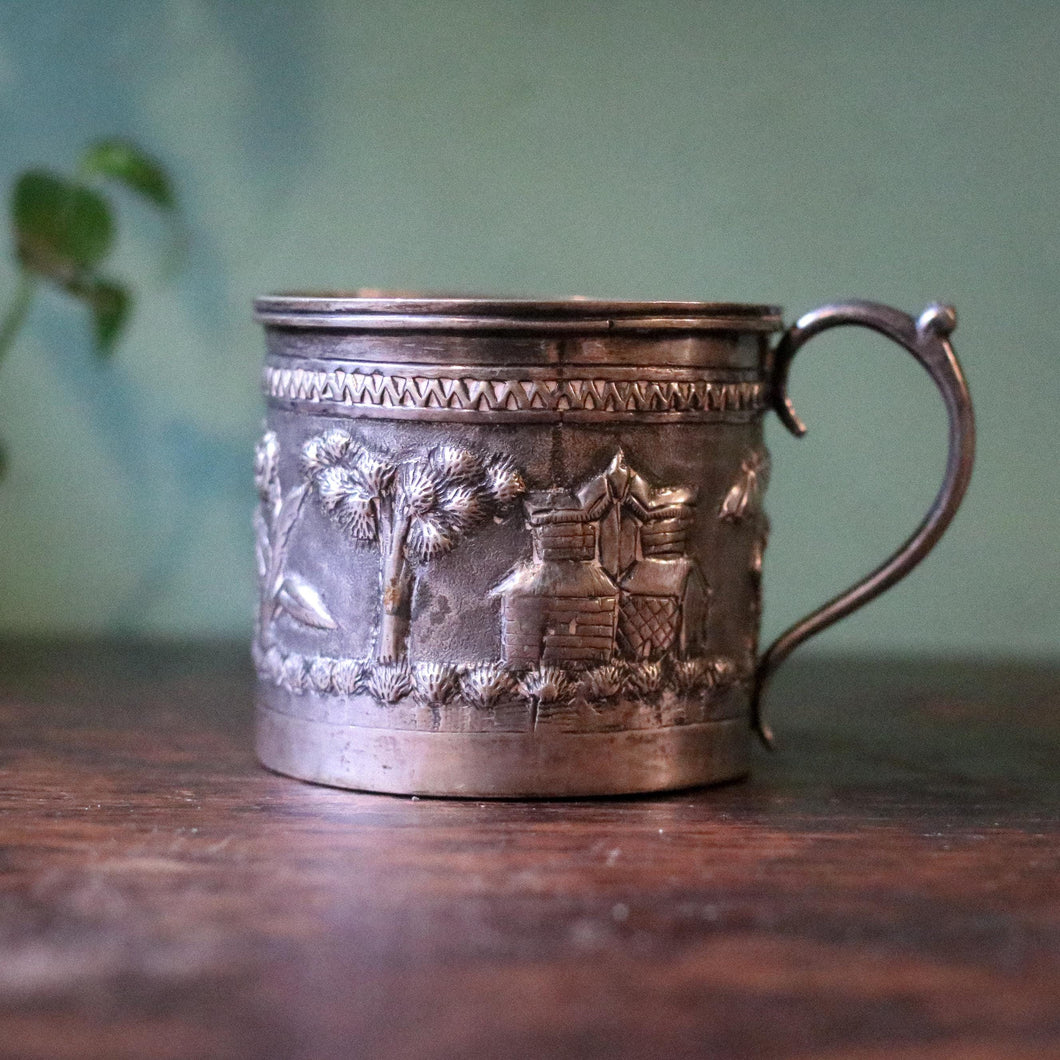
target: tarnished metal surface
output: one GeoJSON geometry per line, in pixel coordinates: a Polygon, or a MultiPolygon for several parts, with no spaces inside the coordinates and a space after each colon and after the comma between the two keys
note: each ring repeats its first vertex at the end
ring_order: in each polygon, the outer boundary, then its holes
{"type": "MultiPolygon", "coordinates": [[[[255,468],[261,503],[256,518],[261,599],[253,650],[259,675],[258,752],[266,766],[307,779],[370,790],[496,796],[603,794],[665,789],[728,779],[745,773],[759,682],[794,644],[825,624],[817,614],[758,661],[761,572],[769,525],[761,505],[770,462],[762,440],[762,416],[771,400],[783,406],[783,382],[792,353],[815,329],[801,320],[773,354],[768,344],[780,315],[770,306],[277,296],[256,303],[269,342],[263,382],[270,409],[255,468]]],[[[932,366],[941,342],[960,380],[941,326],[860,303],[827,311],[831,323],[863,323],[886,332],[932,366]]],[[[931,546],[959,499],[967,474],[948,483],[930,527],[890,563],[889,585],[931,546]]],[[[957,418],[958,467],[970,467],[971,423],[966,391],[929,365],[957,418]]],[[[845,613],[884,587],[873,584],[830,606],[845,613]]]]}

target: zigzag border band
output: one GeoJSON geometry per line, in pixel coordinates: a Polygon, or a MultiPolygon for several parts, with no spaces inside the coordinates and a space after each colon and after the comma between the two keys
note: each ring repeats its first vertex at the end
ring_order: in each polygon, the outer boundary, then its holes
{"type": "Polygon", "coordinates": [[[716,378],[483,378],[427,374],[368,372],[338,368],[327,370],[268,366],[264,369],[263,386],[266,397],[275,403],[315,411],[398,418],[555,420],[571,418],[594,419],[626,416],[705,419],[754,417],[768,408],[765,384],[758,380],[720,380],[716,378]]]}

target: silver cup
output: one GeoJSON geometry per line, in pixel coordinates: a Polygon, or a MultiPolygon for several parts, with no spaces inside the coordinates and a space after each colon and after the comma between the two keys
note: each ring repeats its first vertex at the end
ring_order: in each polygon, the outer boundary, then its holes
{"type": "Polygon", "coordinates": [[[780,310],[763,305],[291,295],[261,298],[255,307],[268,341],[263,383],[269,411],[254,470],[261,502],[255,517],[260,596],[255,635],[258,756],[271,769],[310,781],[365,790],[463,796],[570,796],[642,792],[718,782],[746,774],[753,730],[770,739],[758,705],[770,674],[797,644],[894,584],[928,552],[952,518],[970,476],[975,434],[968,391],[948,338],[956,319],[949,307],[931,306],[917,319],[876,303],[850,302],[811,312],[781,336],[780,310]],[[762,564],[770,527],[761,502],[770,470],[762,417],[772,407],[796,434],[803,430],[785,394],[789,362],[804,341],[823,330],[848,323],[873,328],[903,346],[925,367],[942,393],[950,418],[950,455],[943,486],[924,522],[902,548],[867,578],[796,625],[761,656],[758,649],[762,564]]]}

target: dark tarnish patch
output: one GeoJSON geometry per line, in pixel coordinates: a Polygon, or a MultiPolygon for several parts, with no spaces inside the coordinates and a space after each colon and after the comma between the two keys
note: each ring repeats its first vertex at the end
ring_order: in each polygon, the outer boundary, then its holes
{"type": "Polygon", "coordinates": [[[433,626],[437,626],[443,624],[452,611],[447,597],[443,595],[439,595],[435,601],[435,605],[430,614],[430,621],[433,626]]]}

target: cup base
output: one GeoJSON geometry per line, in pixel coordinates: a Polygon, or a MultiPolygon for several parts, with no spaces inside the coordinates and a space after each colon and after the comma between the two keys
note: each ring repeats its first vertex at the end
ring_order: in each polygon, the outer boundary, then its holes
{"type": "Polygon", "coordinates": [[[256,715],[256,749],[261,764],[279,773],[330,786],[383,793],[474,798],[567,797],[645,793],[713,784],[742,777],[749,772],[750,731],[746,717],[651,729],[610,732],[503,732],[473,733],[431,732],[363,727],[308,720],[277,712],[259,704],[256,715]]]}

